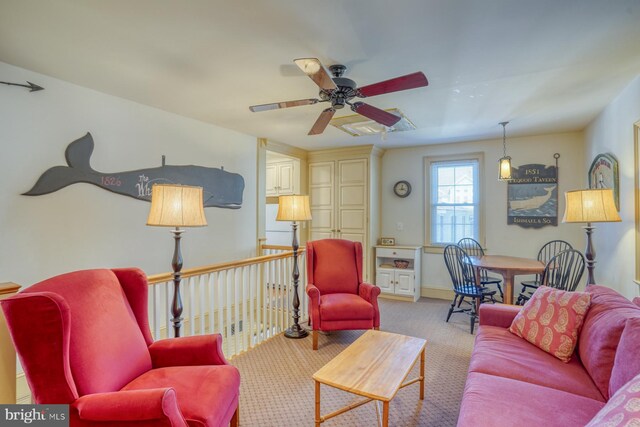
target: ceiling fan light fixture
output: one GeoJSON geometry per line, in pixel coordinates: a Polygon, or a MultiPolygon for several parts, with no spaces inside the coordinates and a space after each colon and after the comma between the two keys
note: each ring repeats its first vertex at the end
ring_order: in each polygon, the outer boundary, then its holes
{"type": "Polygon", "coordinates": [[[316,73],[321,69],[321,65],[318,61],[311,58],[305,58],[301,59],[298,59],[294,61],[304,73],[308,75],[312,75],[316,73]]]}
{"type": "Polygon", "coordinates": [[[385,134],[392,132],[416,130],[416,126],[397,108],[383,110],[401,118],[397,123],[392,126],[388,127],[373,120],[368,119],[358,114],[335,118],[331,120],[330,124],[335,127],[355,137],[372,135],[385,134]]]}

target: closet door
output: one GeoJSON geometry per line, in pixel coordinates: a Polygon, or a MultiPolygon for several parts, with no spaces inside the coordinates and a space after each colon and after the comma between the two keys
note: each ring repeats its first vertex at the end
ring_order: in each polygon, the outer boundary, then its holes
{"type": "Polygon", "coordinates": [[[338,171],[337,176],[337,196],[338,200],[337,215],[337,229],[339,238],[360,242],[364,248],[367,248],[366,232],[367,228],[367,187],[368,165],[367,159],[357,159],[353,160],[341,160],[337,162],[338,171]]]}
{"type": "Polygon", "coordinates": [[[335,161],[311,163],[309,166],[309,182],[311,210],[312,217],[310,239],[317,240],[336,237],[335,216],[335,204],[334,190],[335,180],[335,161]]]}

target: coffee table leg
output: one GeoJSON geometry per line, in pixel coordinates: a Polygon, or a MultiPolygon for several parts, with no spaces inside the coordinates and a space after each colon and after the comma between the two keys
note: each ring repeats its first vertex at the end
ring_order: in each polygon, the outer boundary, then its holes
{"type": "Polygon", "coordinates": [[[315,427],[320,427],[321,420],[320,419],[321,415],[320,414],[320,383],[317,381],[315,381],[315,427]]]}
{"type": "Polygon", "coordinates": [[[424,348],[421,353],[420,358],[420,400],[424,400],[425,377],[425,354],[426,348],[424,348]]]}
{"type": "Polygon", "coordinates": [[[388,427],[389,419],[389,401],[384,401],[383,404],[383,413],[382,426],[384,427],[388,427]]]}

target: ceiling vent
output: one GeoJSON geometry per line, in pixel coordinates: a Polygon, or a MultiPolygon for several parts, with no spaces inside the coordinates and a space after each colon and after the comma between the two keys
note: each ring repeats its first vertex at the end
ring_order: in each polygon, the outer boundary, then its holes
{"type": "Polygon", "coordinates": [[[391,132],[407,131],[416,129],[415,125],[408,119],[405,116],[400,110],[395,108],[384,110],[397,116],[401,117],[401,120],[391,127],[387,127],[375,121],[366,118],[358,114],[335,118],[330,121],[331,125],[353,136],[363,136],[381,134],[385,134],[391,132]]]}

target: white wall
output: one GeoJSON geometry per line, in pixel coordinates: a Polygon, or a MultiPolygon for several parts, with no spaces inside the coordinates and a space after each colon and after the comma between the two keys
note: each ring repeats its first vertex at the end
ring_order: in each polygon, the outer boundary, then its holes
{"type": "Polygon", "coordinates": [[[614,154],[619,162],[620,194],[620,209],[621,223],[605,223],[595,224],[597,228],[593,235],[597,262],[595,272],[596,282],[606,285],[617,290],[630,298],[638,296],[638,286],[633,282],[638,254],[635,253],[634,230],[634,140],[633,133],[634,123],[640,120],[640,77],[637,77],[612,101],[586,129],[585,134],[586,141],[585,164],[587,169],[597,154],[608,152],[614,154]]]}
{"type": "Polygon", "coordinates": [[[0,85],[0,281],[13,281],[25,286],[63,272],[86,268],[137,266],[151,274],[170,271],[174,240],[167,228],[145,226],[149,203],[113,193],[89,184],[75,184],[48,195],[31,197],[19,195],[31,187],[45,170],[56,165],[66,165],[64,154],[67,144],[90,131],[96,145],[91,160],[92,168],[102,172],[115,172],[160,166],[163,153],[167,156],[167,164],[193,164],[211,167],[224,166],[225,170],[240,173],[245,179],[244,204],[240,210],[205,208],[209,227],[188,229],[182,240],[184,268],[248,257],[255,254],[256,222],[256,138],[77,86],[0,62],[0,75],[3,81],[22,82],[28,80],[45,87],[44,91],[29,93],[27,89],[0,85]]]}
{"type": "MultiPolygon", "coordinates": [[[[526,229],[516,225],[507,225],[507,184],[497,180],[497,161],[502,155],[502,139],[450,144],[432,145],[412,148],[394,149],[386,151],[382,160],[382,217],[381,236],[396,237],[396,244],[424,245],[425,231],[424,211],[425,183],[423,167],[424,156],[452,155],[464,153],[484,152],[485,184],[482,195],[485,199],[486,247],[489,254],[500,254],[535,258],[540,247],[548,240],[563,239],[582,250],[584,246],[584,236],[579,224],[562,224],[561,219],[564,212],[564,191],[582,187],[586,168],[583,163],[584,150],[583,133],[575,132],[507,139],[507,152],[513,159],[513,166],[534,163],[552,165],[555,161],[552,154],[559,153],[559,190],[558,227],[546,227],[538,229],[526,229]],[[412,186],[412,195],[403,199],[395,196],[392,189],[397,180],[408,180],[412,186]],[[397,231],[397,222],[403,222],[403,231],[397,231]]],[[[442,254],[423,253],[422,272],[422,288],[451,289],[451,280],[445,267],[442,254]]],[[[515,293],[520,291],[516,286],[515,293]]]]}

